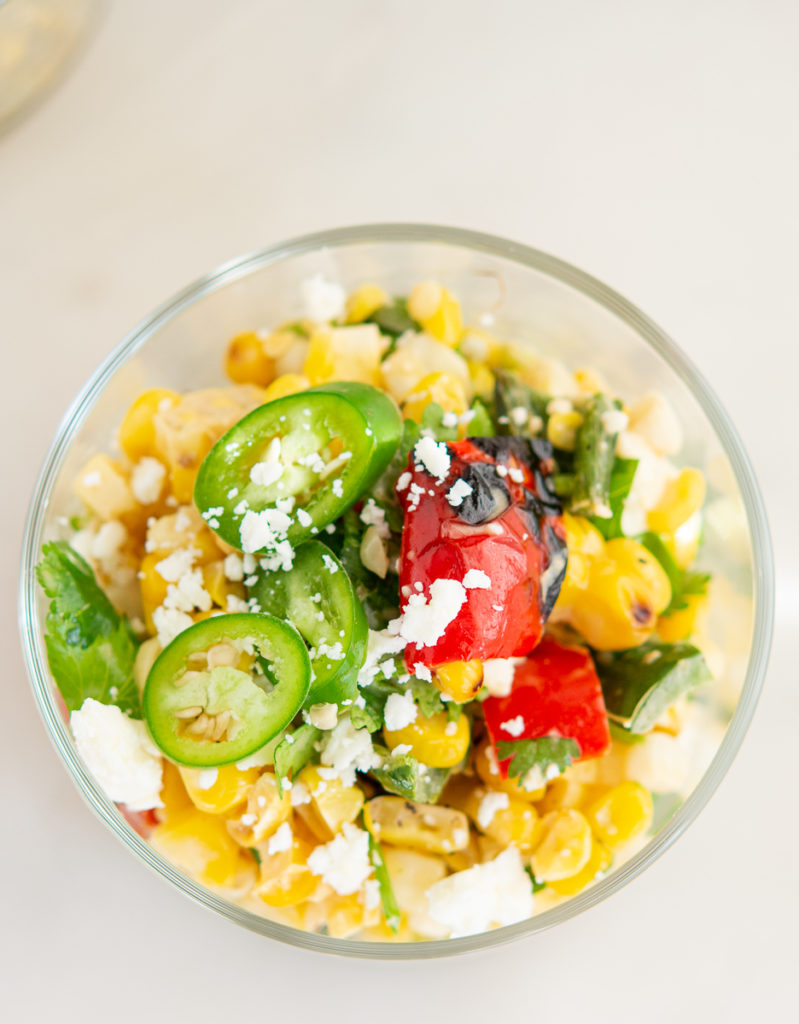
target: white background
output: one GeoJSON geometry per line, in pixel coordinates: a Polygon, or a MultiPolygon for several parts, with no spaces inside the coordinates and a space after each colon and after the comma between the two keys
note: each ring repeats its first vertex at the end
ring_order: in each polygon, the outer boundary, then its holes
{"type": "Polygon", "coordinates": [[[799,5],[789,0],[514,2],[255,2],[251,0],[122,0],[112,5],[81,61],[60,89],[0,143],[0,333],[5,390],[2,411],[3,692],[0,995],[6,1020],[286,1020],[340,1022],[582,1020],[750,1020],[793,1014],[797,947],[797,673],[791,640],[799,629],[795,399],[797,359],[799,5]],[[776,543],[779,608],[775,651],[759,712],[733,769],[700,819],[663,859],[607,903],[549,934],[467,959],[407,964],[353,962],[304,953],[247,933],[197,907],[145,870],[87,810],[54,754],[33,705],[17,645],[13,604],[24,507],[49,440],[73,394],[121,336],[152,307],[221,260],[302,232],[351,223],[393,219],[448,223],[507,235],[572,261],[630,297],[679,341],[711,381],[744,437],[764,489],[776,543]]]}

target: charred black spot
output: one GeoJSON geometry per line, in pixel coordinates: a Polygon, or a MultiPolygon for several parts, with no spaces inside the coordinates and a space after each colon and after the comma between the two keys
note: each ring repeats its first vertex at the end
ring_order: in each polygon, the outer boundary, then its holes
{"type": "Polygon", "coordinates": [[[653,610],[648,606],[639,602],[634,602],[631,609],[633,621],[637,624],[644,626],[648,625],[651,621],[653,617],[653,610]]]}
{"type": "Polygon", "coordinates": [[[461,505],[456,508],[458,516],[471,525],[476,525],[490,521],[496,518],[506,510],[510,501],[509,491],[497,472],[495,466],[489,463],[478,462],[466,464],[460,477],[472,488],[471,493],[465,497],[461,505]]]}

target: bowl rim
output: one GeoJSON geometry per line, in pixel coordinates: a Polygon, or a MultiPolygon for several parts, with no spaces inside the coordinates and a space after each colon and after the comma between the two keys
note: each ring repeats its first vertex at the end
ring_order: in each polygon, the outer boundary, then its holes
{"type": "Polygon", "coordinates": [[[19,590],[19,625],[24,656],[36,703],[54,746],[87,804],[115,835],[150,868],[196,902],[249,929],[297,947],[341,955],[373,959],[427,959],[486,949],[543,931],[572,918],[609,897],[648,867],[681,835],[713,795],[737,753],[753,717],[765,677],[774,623],[774,566],[769,527],[756,476],[736,430],[717,397],[694,364],[661,329],[638,308],[596,278],[551,255],[511,240],[467,229],[419,223],[374,223],[329,229],[302,235],[224,262],[168,299],[128,333],[93,373],[63,415],[35,483],[24,529],[19,590]],[[93,780],[78,757],[53,694],[36,605],[35,566],[39,556],[48,505],[54,482],[74,437],[111,377],[157,330],[198,299],[267,266],[303,254],[364,243],[437,244],[462,248],[515,262],[565,284],[594,301],[632,328],[672,369],[688,387],[714,429],[735,474],[745,508],[753,559],[754,611],[752,641],[744,685],[719,749],[697,785],[670,821],[644,847],[617,870],[578,895],[531,918],[495,930],[459,938],[398,943],[342,939],[306,932],[263,918],[202,887],[175,868],[138,835],[93,780]]]}

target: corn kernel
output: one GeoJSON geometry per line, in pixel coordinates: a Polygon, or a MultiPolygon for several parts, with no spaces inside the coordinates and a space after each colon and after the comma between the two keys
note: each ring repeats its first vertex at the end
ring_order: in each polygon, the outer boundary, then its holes
{"type": "Polygon", "coordinates": [[[351,324],[361,323],[373,315],[379,308],[390,303],[390,299],[388,295],[380,286],[367,283],[358,288],[348,296],[346,304],[346,323],[351,324]]]}
{"type": "Polygon", "coordinates": [[[215,537],[195,507],[191,505],[180,508],[177,512],[154,520],[148,525],[146,549],[148,553],[155,555],[162,559],[179,550],[190,549],[194,550],[194,566],[203,566],[219,559],[221,550],[215,537]]]}
{"type": "Polygon", "coordinates": [[[495,376],[487,366],[483,363],[470,360],[468,362],[469,375],[471,380],[473,392],[475,395],[485,401],[490,401],[493,396],[495,385],[495,376]]]}
{"type": "Polygon", "coordinates": [[[541,821],[541,840],[533,853],[531,864],[535,876],[538,880],[546,882],[559,881],[574,876],[584,868],[590,858],[592,847],[592,838],[591,829],[585,817],[576,809],[549,812],[541,821]]]}
{"type": "Polygon", "coordinates": [[[675,643],[686,640],[693,634],[697,627],[697,619],[707,605],[707,595],[702,593],[697,595],[686,595],[685,600],[689,607],[674,612],[667,617],[659,617],[657,624],[657,631],[661,639],[667,643],[675,643]]]}
{"type": "Polygon", "coordinates": [[[128,513],[135,513],[138,509],[138,505],[132,492],[126,475],[114,461],[106,454],[98,454],[91,457],[79,473],[74,484],[75,493],[89,510],[101,519],[105,520],[118,519],[128,513]]]}
{"type": "Polygon", "coordinates": [[[195,809],[187,792],[177,766],[164,759],[163,766],[162,786],[160,796],[162,807],[156,809],[156,816],[161,823],[172,821],[179,817],[186,812],[190,812],[195,809]]]}
{"type": "Polygon", "coordinates": [[[583,868],[571,877],[557,881],[548,882],[549,887],[559,894],[564,896],[573,895],[581,891],[600,876],[607,872],[612,863],[612,854],[599,840],[593,837],[590,856],[583,868]]]}
{"type": "Polygon", "coordinates": [[[458,661],[446,663],[436,667],[433,673],[433,682],[439,691],[445,694],[453,701],[457,703],[466,703],[474,698],[482,685],[483,675],[482,661],[476,659],[466,662],[458,661]]]}
{"type": "Polygon", "coordinates": [[[313,334],[304,364],[303,371],[313,386],[333,380],[357,381],[379,386],[381,373],[380,362],[387,343],[375,324],[361,324],[353,326],[318,330],[313,334]]]}
{"type": "Polygon", "coordinates": [[[566,451],[574,451],[577,433],[582,423],[582,415],[576,411],[571,412],[553,413],[549,418],[547,424],[547,437],[554,447],[566,451]]]}
{"type": "Polygon", "coordinates": [[[647,519],[650,529],[659,533],[673,533],[703,507],[706,494],[706,485],[704,476],[698,469],[687,467],[680,472],[678,476],[668,482],[656,506],[649,511],[647,519]]]}
{"type": "Polygon", "coordinates": [[[156,637],[151,637],[141,643],[137,651],[133,669],[133,677],[140,695],[142,694],[150,670],[162,648],[160,643],[156,637]]]}
{"type": "Polygon", "coordinates": [[[628,841],[646,831],[651,825],[653,814],[653,804],[650,792],[638,783],[627,781],[615,787],[591,805],[587,813],[592,828],[599,839],[611,848],[628,841]]]}
{"type": "Polygon", "coordinates": [[[287,820],[291,813],[291,801],[282,793],[276,778],[271,772],[263,772],[249,789],[247,796],[246,812],[227,821],[227,828],[234,841],[245,847],[253,847],[273,834],[281,824],[287,820]]]}
{"type": "Polygon", "coordinates": [[[264,398],[264,402],[269,402],[293,394],[303,391],[310,387],[310,381],[304,375],[289,373],[281,376],[272,381],[265,390],[264,398]]]}
{"type": "Polygon", "coordinates": [[[222,814],[241,804],[246,800],[248,791],[258,777],[259,769],[255,768],[242,771],[233,764],[211,769],[197,769],[180,766],[179,771],[189,798],[197,809],[209,814],[222,814]]]}
{"type": "Polygon", "coordinates": [[[255,332],[246,332],[236,336],[230,341],[225,356],[225,371],[228,377],[236,383],[249,384],[265,387],[273,380],[275,373],[273,360],[266,354],[263,342],[255,332]]]}
{"type": "Polygon", "coordinates": [[[545,795],[545,788],[530,790],[523,788],[520,777],[503,777],[500,772],[499,766],[492,746],[488,741],[484,741],[478,748],[475,754],[474,765],[478,775],[485,785],[493,789],[499,790],[521,800],[532,802],[540,800],[545,795]]]}
{"type": "Polygon", "coordinates": [[[225,574],[224,565],[224,560],[218,560],[202,566],[203,585],[209,594],[214,605],[218,608],[227,609],[228,597],[232,595],[241,599],[245,599],[246,593],[245,588],[242,582],[235,582],[228,579],[225,574]]]}
{"type": "Polygon", "coordinates": [[[447,872],[444,858],[407,848],[383,845],[382,851],[396,900],[406,927],[416,934],[431,938],[446,937],[447,931],[429,917],[429,907],[426,894],[431,885],[445,877],[447,872]]]}
{"type": "Polygon", "coordinates": [[[408,297],[408,310],[410,314],[430,336],[453,348],[457,344],[463,332],[462,318],[459,304],[449,291],[435,281],[425,281],[414,287],[408,297]]]}
{"type": "Polygon", "coordinates": [[[449,853],[466,848],[469,843],[469,829],[467,817],[464,813],[445,806],[418,803],[393,796],[379,796],[364,804],[364,820],[367,828],[381,842],[419,849],[434,853],[449,853]]]}
{"type": "Polygon", "coordinates": [[[305,785],[311,796],[311,801],[296,808],[297,813],[318,840],[325,843],[331,840],[342,828],[345,823],[353,823],[358,816],[364,803],[363,793],[358,786],[346,786],[337,775],[326,779],[329,770],[315,766],[306,766],[299,774],[298,781],[305,785]]]}
{"type": "Polygon", "coordinates": [[[163,560],[163,555],[156,553],[152,553],[144,556],[139,569],[139,579],[143,614],[146,627],[151,634],[156,632],[153,622],[153,614],[156,608],[162,605],[167,595],[169,584],[155,567],[163,560]]]}
{"type": "Polygon", "coordinates": [[[468,716],[462,714],[455,723],[449,723],[447,712],[441,712],[428,717],[418,715],[415,721],[400,729],[394,730],[384,729],[384,737],[387,745],[391,750],[400,745],[410,745],[412,756],[422,763],[435,768],[453,767],[462,761],[468,749],[470,740],[470,729],[468,716]]]}
{"type": "Polygon", "coordinates": [[[697,555],[702,538],[703,520],[702,510],[694,513],[671,534],[663,534],[662,538],[666,546],[679,568],[686,569],[692,564],[697,555]]]}
{"type": "Polygon", "coordinates": [[[468,408],[465,390],[462,382],[458,377],[442,372],[435,372],[427,375],[421,379],[408,396],[403,406],[403,417],[420,422],[425,409],[432,403],[438,404],[444,411],[462,415],[468,408]]]}
{"type": "Polygon", "coordinates": [[[536,809],[529,803],[505,792],[478,785],[473,789],[463,808],[481,832],[504,847],[512,843],[523,851],[529,851],[534,847],[539,837],[540,825],[536,809]]]}
{"type": "Polygon", "coordinates": [[[542,817],[555,811],[579,808],[583,802],[586,794],[586,788],[584,784],[561,775],[549,782],[542,798],[537,805],[542,817]]]}
{"type": "Polygon", "coordinates": [[[318,876],[314,875],[307,866],[307,859],[315,846],[293,832],[290,849],[270,853],[268,842],[259,845],[258,850],[261,859],[258,885],[255,891],[257,896],[266,904],[273,907],[283,907],[292,906],[311,898],[323,884],[318,876]]]}
{"type": "Polygon", "coordinates": [[[153,457],[156,453],[155,440],[154,417],[162,403],[173,405],[179,401],[179,395],[171,390],[160,388],[155,388],[144,392],[132,403],[123,420],[118,432],[118,439],[121,449],[133,463],[146,456],[153,457]]]}
{"type": "Polygon", "coordinates": [[[400,339],[395,350],[381,364],[382,379],[385,389],[400,405],[424,377],[434,372],[443,372],[457,377],[462,383],[469,396],[472,391],[467,362],[458,352],[424,334],[414,334],[400,339]]]}
{"type": "Polygon", "coordinates": [[[149,839],[154,848],[184,871],[204,884],[229,894],[242,895],[252,887],[256,874],[254,860],[231,837],[221,817],[204,813],[192,808],[168,820],[154,829],[149,839]]]}
{"type": "Polygon", "coordinates": [[[607,385],[601,375],[591,368],[581,367],[574,370],[574,382],[578,389],[582,394],[591,395],[608,390],[607,385]]]}

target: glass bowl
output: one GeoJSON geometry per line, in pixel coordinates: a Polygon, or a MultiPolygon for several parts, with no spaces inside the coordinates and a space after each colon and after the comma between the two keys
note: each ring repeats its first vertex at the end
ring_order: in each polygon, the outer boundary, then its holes
{"type": "Polygon", "coordinates": [[[90,807],[142,861],[188,896],[245,927],[288,943],[325,952],[372,958],[430,958],[490,947],[543,930],[578,915],[619,889],[660,856],[702,809],[728,769],[751,721],[764,677],[773,626],[773,563],[766,517],[755,477],[734,427],[706,382],[672,341],[637,308],[592,277],[548,255],[510,241],[470,231],[424,225],[392,224],[343,228],[305,236],[226,263],[161,306],[119,344],[78,395],[62,421],[35,486],[24,537],[20,594],[20,622],[23,646],[36,700],[56,749],[90,807]],[[349,289],[365,281],[378,281],[389,293],[402,294],[421,279],[436,278],[460,296],[466,323],[493,324],[498,334],[525,342],[573,367],[587,364],[603,374],[614,391],[630,399],[655,387],[672,402],[684,426],[686,442],[680,459],[704,470],[710,484],[702,565],[723,583],[724,605],[709,624],[717,677],[705,695],[703,725],[681,801],[662,811],[655,830],[626,861],[584,892],[525,921],[490,932],[457,939],[399,943],[346,940],[300,931],[257,915],[196,884],[149,847],[98,787],[76,753],[49,673],[43,639],[46,600],[35,584],[34,568],[44,541],[63,532],[63,518],[75,507],[70,489],[77,470],[91,453],[108,447],[124,410],[141,390],[157,386],[183,390],[222,383],[221,357],[226,341],[238,332],[283,321],[300,314],[300,283],[318,271],[349,289]]]}

